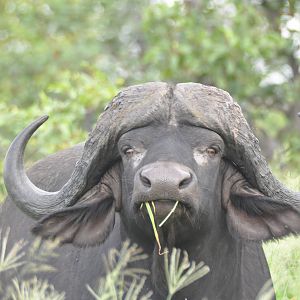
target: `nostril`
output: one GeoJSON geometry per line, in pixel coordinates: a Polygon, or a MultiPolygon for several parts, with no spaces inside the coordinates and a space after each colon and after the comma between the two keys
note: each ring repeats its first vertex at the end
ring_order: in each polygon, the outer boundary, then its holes
{"type": "Polygon", "coordinates": [[[185,188],[191,183],[192,179],[192,175],[190,172],[189,175],[182,180],[179,184],[179,189],[183,189],[185,188]]]}
{"type": "Polygon", "coordinates": [[[141,173],[140,174],[140,179],[144,186],[149,187],[151,187],[151,181],[145,176],[141,173]]]}

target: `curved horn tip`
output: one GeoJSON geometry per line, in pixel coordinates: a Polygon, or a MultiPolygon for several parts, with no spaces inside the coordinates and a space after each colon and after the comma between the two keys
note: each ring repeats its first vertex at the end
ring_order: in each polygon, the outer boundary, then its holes
{"type": "Polygon", "coordinates": [[[47,121],[49,117],[48,115],[43,115],[45,116],[42,116],[37,119],[30,124],[18,134],[11,144],[7,152],[5,161],[8,158],[11,151],[10,150],[12,149],[21,142],[22,145],[24,146],[20,147],[25,149],[25,147],[28,141],[32,135],[41,125],[47,121]]]}
{"type": "Polygon", "coordinates": [[[45,122],[49,119],[49,116],[48,115],[44,115],[40,117],[33,122],[35,122],[39,124],[43,124],[45,122]]]}

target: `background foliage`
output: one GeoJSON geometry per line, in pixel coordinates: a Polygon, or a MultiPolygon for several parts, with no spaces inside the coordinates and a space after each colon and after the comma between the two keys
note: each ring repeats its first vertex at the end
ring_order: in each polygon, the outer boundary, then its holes
{"type": "Polygon", "coordinates": [[[122,86],[157,80],[176,82],[186,82],[191,81],[214,85],[229,91],[241,105],[251,125],[259,137],[264,153],[279,176],[289,171],[299,175],[300,119],[295,116],[300,109],[300,79],[299,72],[300,50],[300,1],[290,0],[127,0],[120,1],[102,0],[0,0],[0,199],[4,198],[5,191],[2,181],[2,166],[5,153],[13,137],[27,124],[40,115],[49,114],[51,118],[31,141],[26,154],[28,164],[48,154],[83,141],[103,108],[122,86]]]}

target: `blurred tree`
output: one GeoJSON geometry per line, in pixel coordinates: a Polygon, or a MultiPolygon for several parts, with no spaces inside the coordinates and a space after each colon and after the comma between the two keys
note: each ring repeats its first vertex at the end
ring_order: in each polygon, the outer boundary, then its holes
{"type": "Polygon", "coordinates": [[[39,92],[56,79],[58,74],[63,70],[76,71],[82,70],[81,62],[85,61],[106,71],[110,79],[115,77],[120,66],[124,65],[123,69],[128,66],[127,62],[128,58],[132,61],[137,50],[136,42],[139,38],[134,26],[139,18],[139,12],[147,1],[127,0],[120,3],[113,1],[103,0],[99,1],[95,0],[62,1],[54,0],[0,0],[0,42],[1,58],[0,62],[1,78],[0,84],[1,96],[1,101],[12,102],[18,105],[31,105],[37,98],[39,92]]]}

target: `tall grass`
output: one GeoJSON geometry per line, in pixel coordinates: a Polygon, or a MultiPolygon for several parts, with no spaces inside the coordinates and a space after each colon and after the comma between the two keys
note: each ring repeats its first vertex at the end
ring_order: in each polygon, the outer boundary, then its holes
{"type": "MultiPolygon", "coordinates": [[[[142,295],[142,289],[149,273],[148,270],[132,268],[128,266],[130,263],[147,258],[147,256],[143,254],[141,249],[134,244],[130,246],[129,242],[127,240],[120,251],[113,249],[109,252],[108,259],[105,257],[105,263],[107,270],[107,275],[103,278],[101,278],[97,289],[93,290],[90,286],[87,286],[92,296],[97,300],[146,300],[151,299],[152,291],[142,295]]],[[[198,280],[204,276],[209,272],[209,268],[202,262],[197,265],[194,261],[190,262],[187,253],[174,248],[169,256],[166,251],[164,255],[164,260],[165,272],[168,290],[168,294],[166,300],[171,300],[175,293],[192,283],[198,280]]]]}
{"type": "Polygon", "coordinates": [[[288,237],[283,240],[266,243],[264,246],[264,250],[267,258],[271,273],[277,298],[279,300],[300,300],[300,238],[292,237],[288,237]]]}
{"type": "MultiPolygon", "coordinates": [[[[47,271],[55,271],[45,261],[46,257],[53,256],[53,250],[56,245],[51,244],[44,246],[39,241],[35,242],[26,254],[24,250],[25,243],[23,241],[17,242],[9,251],[7,248],[9,233],[9,229],[0,238],[0,246],[1,250],[0,255],[0,274],[6,272],[17,269],[20,276],[12,275],[9,286],[3,287],[0,291],[1,300],[65,300],[65,295],[56,291],[53,285],[49,284],[47,281],[38,279],[33,273],[37,273],[47,271]],[[34,254],[36,262],[32,262],[30,258],[34,254]],[[25,278],[31,275],[29,279],[25,278]],[[43,248],[42,252],[39,248],[43,248]]],[[[99,283],[96,289],[92,289],[88,284],[87,287],[92,297],[97,300],[151,300],[152,290],[143,295],[142,290],[150,271],[140,268],[129,267],[131,263],[146,259],[147,255],[142,253],[142,251],[136,244],[130,245],[128,240],[122,246],[121,250],[111,249],[107,257],[104,257],[104,264],[106,267],[107,275],[99,280],[99,283]]],[[[167,300],[172,299],[173,295],[178,291],[204,276],[209,270],[207,266],[202,262],[198,264],[189,261],[187,253],[174,248],[169,258],[166,254],[164,260],[168,291],[167,300]]]]}
{"type": "Polygon", "coordinates": [[[55,290],[54,286],[50,284],[45,280],[40,280],[36,277],[34,277],[29,280],[21,281],[15,278],[12,281],[12,285],[8,289],[7,295],[4,299],[11,300],[64,300],[65,298],[64,293],[60,293],[55,290]]]}
{"type": "Polygon", "coordinates": [[[6,277],[5,282],[9,284],[5,287],[0,279],[0,300],[64,300],[64,293],[57,292],[54,287],[45,280],[38,279],[35,275],[36,273],[45,272],[52,272],[56,270],[46,262],[51,257],[56,256],[53,250],[57,245],[57,243],[43,243],[38,239],[25,251],[26,242],[22,240],[19,241],[14,244],[11,249],[8,249],[8,242],[10,230],[9,228],[4,231],[0,230],[0,278],[3,278],[3,274],[6,277]]]}
{"type": "MultiPolygon", "coordinates": [[[[49,282],[38,279],[37,274],[41,272],[52,272],[56,270],[47,263],[49,257],[56,256],[54,250],[57,243],[49,243],[43,244],[37,239],[25,253],[25,241],[16,242],[9,250],[7,247],[9,235],[9,229],[0,234],[0,276],[5,273],[6,277],[10,278],[10,284],[5,287],[0,285],[0,300],[65,300],[65,293],[59,293],[49,282]]],[[[97,288],[87,287],[93,299],[100,300],[151,300],[151,291],[143,294],[142,289],[149,274],[148,270],[128,266],[133,262],[146,259],[147,255],[143,254],[140,248],[125,242],[121,250],[112,249],[104,260],[107,272],[106,276],[100,279],[97,288]]],[[[265,243],[264,248],[269,262],[278,300],[300,300],[300,238],[290,237],[280,242],[265,243]]],[[[170,300],[176,292],[204,276],[210,270],[202,262],[198,264],[189,261],[188,254],[177,249],[173,249],[170,255],[165,255],[164,259],[166,279],[169,293],[166,300],[170,300]]],[[[256,300],[269,300],[273,296],[267,284],[256,300]]]]}
{"type": "MultiPolygon", "coordinates": [[[[264,249],[269,266],[276,294],[278,300],[300,300],[300,237],[291,236],[284,239],[272,241],[264,244],[264,249]]],[[[300,190],[300,177],[292,174],[282,175],[280,179],[293,190],[300,190]]]]}
{"type": "Polygon", "coordinates": [[[127,265],[133,262],[146,259],[147,255],[143,254],[141,249],[136,246],[135,244],[131,246],[127,240],[119,251],[115,249],[111,249],[107,258],[104,258],[104,262],[107,274],[105,277],[100,279],[98,286],[94,291],[88,284],[87,287],[92,296],[97,300],[135,300],[139,299],[146,300],[150,299],[152,292],[142,295],[141,294],[142,289],[146,280],[146,276],[149,275],[149,271],[141,268],[132,268],[127,265]]]}

